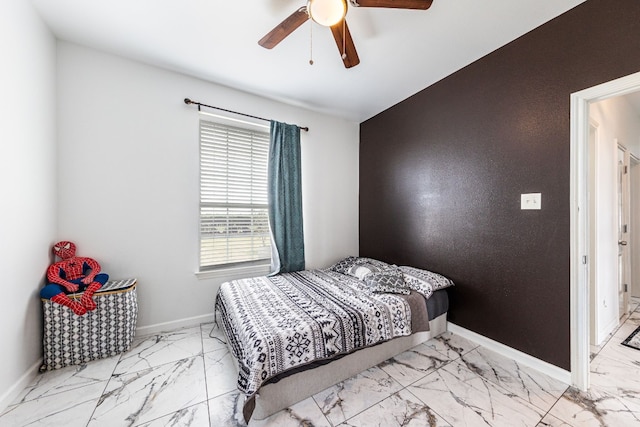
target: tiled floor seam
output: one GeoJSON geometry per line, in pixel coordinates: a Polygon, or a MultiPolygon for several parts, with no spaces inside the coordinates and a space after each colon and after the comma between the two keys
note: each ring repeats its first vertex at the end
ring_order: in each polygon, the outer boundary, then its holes
{"type": "Polygon", "coordinates": [[[571,426],[572,426],[572,424],[563,419],[562,419],[555,415],[551,414],[551,412],[555,406],[563,397],[569,388],[571,386],[568,386],[566,390],[562,393],[550,407],[540,420],[538,424],[548,416],[550,416],[556,418],[565,423],[571,426]]]}
{"type": "Polygon", "coordinates": [[[116,368],[121,359],[122,355],[121,354],[117,356],[118,358],[118,363],[116,363],[113,367],[113,369],[110,376],[109,377],[105,382],[104,387],[101,394],[97,399],[94,406],[90,416],[88,420],[87,419],[86,427],[90,425],[92,420],[101,400],[105,393],[109,385],[109,384],[113,377],[116,368]]]}
{"type": "Polygon", "coordinates": [[[435,414],[451,425],[454,425],[446,417],[436,411],[430,406],[421,399],[414,393],[409,390],[408,387],[404,389],[426,406],[435,414]]]}
{"type": "MultiPolygon", "coordinates": [[[[447,365],[456,359],[451,359],[445,363],[426,374],[422,377],[411,383],[403,387],[401,383],[391,375],[381,368],[385,373],[397,383],[400,384],[401,388],[369,406],[370,407],[365,408],[359,412],[344,420],[336,426],[333,425],[327,417],[328,423],[334,427],[339,426],[355,418],[361,414],[367,411],[394,395],[399,393],[404,390],[408,392],[435,413],[435,412],[428,404],[423,401],[408,389],[408,387],[418,382],[431,375],[442,367],[447,365]]],[[[319,406],[317,402],[314,397],[314,403],[319,406]]],[[[440,414],[436,414],[440,416],[440,414]]],[[[444,417],[441,418],[445,419],[444,417]]]]}
{"type": "MultiPolygon", "coordinates": [[[[208,423],[210,427],[211,420],[210,411],[209,403],[212,398],[209,396],[209,392],[208,381],[206,373],[206,362],[204,358],[205,351],[204,350],[205,346],[204,345],[204,339],[202,335],[204,328],[204,322],[199,325],[201,331],[200,338],[202,350],[203,364],[203,371],[204,381],[206,400],[205,399],[206,404],[207,414],[209,422],[208,423]]],[[[209,334],[210,337],[210,331],[209,334]]]]}

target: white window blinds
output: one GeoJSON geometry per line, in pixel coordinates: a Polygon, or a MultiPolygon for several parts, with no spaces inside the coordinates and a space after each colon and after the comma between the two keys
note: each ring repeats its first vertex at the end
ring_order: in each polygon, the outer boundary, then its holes
{"type": "Polygon", "coordinates": [[[237,264],[268,264],[271,256],[271,249],[267,207],[267,168],[269,144],[269,130],[254,130],[211,121],[200,118],[200,271],[224,266],[228,267],[237,264]]]}

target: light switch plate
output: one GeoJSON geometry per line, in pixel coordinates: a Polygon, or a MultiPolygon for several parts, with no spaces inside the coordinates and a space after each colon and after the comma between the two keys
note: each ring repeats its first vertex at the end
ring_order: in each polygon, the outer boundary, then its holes
{"type": "Polygon", "coordinates": [[[526,194],[521,194],[521,210],[541,210],[541,193],[528,193],[526,194]]]}

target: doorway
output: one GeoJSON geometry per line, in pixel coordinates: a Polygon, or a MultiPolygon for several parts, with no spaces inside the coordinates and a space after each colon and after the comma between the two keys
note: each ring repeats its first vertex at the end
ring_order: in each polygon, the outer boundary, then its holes
{"type": "Polygon", "coordinates": [[[589,346],[590,330],[589,291],[590,283],[589,278],[590,228],[588,187],[589,183],[589,137],[590,133],[589,104],[640,90],[640,72],[632,75],[571,94],[571,134],[570,197],[571,223],[570,230],[571,248],[570,252],[571,266],[571,307],[570,311],[571,323],[571,369],[572,385],[582,390],[587,390],[589,385],[589,370],[590,358],[589,346]]]}
{"type": "Polygon", "coordinates": [[[640,142],[640,107],[636,107],[632,99],[628,94],[589,104],[588,174],[589,244],[588,265],[589,272],[590,344],[596,351],[619,325],[622,319],[630,310],[629,290],[632,276],[629,264],[633,243],[630,238],[630,174],[629,169],[630,153],[640,151],[640,145],[631,142],[640,142]]]}

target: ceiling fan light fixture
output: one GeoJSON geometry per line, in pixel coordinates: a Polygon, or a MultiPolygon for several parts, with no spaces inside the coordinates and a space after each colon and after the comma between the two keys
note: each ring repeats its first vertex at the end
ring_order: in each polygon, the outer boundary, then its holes
{"type": "Polygon", "coordinates": [[[334,26],[343,20],[347,12],[347,0],[308,0],[307,9],[310,17],[313,21],[321,25],[328,27],[334,26]]]}

